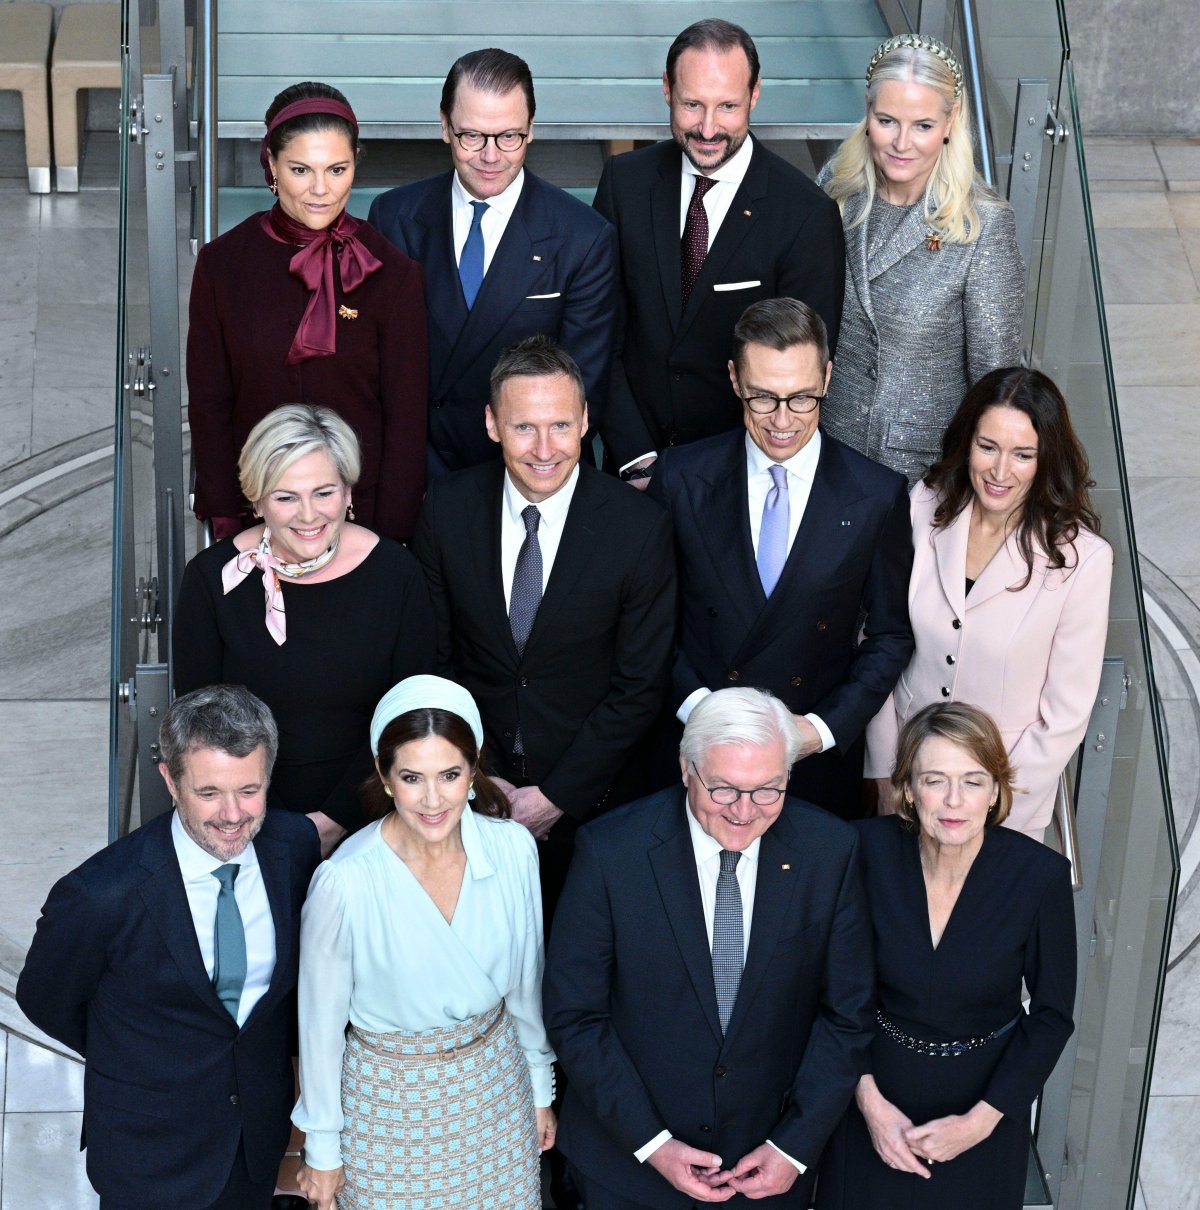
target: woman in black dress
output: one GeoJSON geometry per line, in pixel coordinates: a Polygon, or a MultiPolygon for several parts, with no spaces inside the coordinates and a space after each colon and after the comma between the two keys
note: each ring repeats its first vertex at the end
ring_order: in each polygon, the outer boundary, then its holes
{"type": "Polygon", "coordinates": [[[999,826],[1012,805],[1012,772],[999,731],[988,715],[967,703],[937,703],[913,716],[901,733],[893,779],[898,814],[861,822],[865,878],[878,958],[877,1032],[853,1103],[831,1139],[821,1165],[817,1210],[1018,1210],[1023,1205],[1031,1107],[1071,1034],[1076,965],[1074,913],[1068,864],[1061,856],[1021,834],[999,826]],[[1022,1007],[1022,979],[1032,999],[1027,1013],[1022,1007]]]}
{"type": "Polygon", "coordinates": [[[241,488],[263,522],[200,552],[186,567],[175,616],[173,648],[176,693],[219,682],[243,684],[269,705],[279,725],[280,744],[269,793],[269,805],[307,814],[319,831],[326,856],[344,835],[364,825],[358,790],[375,768],[366,738],[375,704],[390,686],[409,676],[433,670],[435,631],[427,588],[417,560],[397,542],[352,523],[352,492],[362,462],[358,443],[350,427],[329,408],[294,403],[274,410],[252,429],[238,459],[241,488]]]}

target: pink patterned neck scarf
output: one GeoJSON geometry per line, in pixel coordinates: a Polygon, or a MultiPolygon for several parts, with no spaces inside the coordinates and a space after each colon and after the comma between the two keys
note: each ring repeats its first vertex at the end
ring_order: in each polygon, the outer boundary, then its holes
{"type": "Polygon", "coordinates": [[[222,567],[223,590],[226,595],[244,581],[257,568],[262,571],[266,610],[265,620],[268,631],[279,646],[286,642],[286,619],[284,602],[280,587],[279,577],[299,579],[328,565],[336,553],[338,544],[336,539],[326,551],[312,559],[299,563],[285,563],[272,554],[270,543],[271,536],[269,528],[264,527],[262,538],[256,548],[239,552],[222,567]]]}

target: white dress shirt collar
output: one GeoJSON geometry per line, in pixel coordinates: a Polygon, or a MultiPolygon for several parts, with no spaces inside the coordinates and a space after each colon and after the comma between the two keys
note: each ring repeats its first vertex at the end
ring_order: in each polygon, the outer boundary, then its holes
{"type": "MultiPolygon", "coordinates": [[[[735,190],[743,181],[750,164],[754,148],[754,140],[748,135],[735,155],[708,175],[708,179],[720,182],[731,182],[735,190]]],[[[702,175],[692,163],[685,153],[681,152],[683,175],[695,177],[702,175]]],[[[689,197],[694,185],[689,185],[687,190],[689,197]]]]}
{"type": "MultiPolygon", "coordinates": [[[[524,169],[522,168],[514,179],[500,194],[484,199],[489,209],[494,209],[504,215],[506,220],[512,215],[519,200],[524,182],[524,169]]],[[[472,201],[480,201],[470,194],[463,185],[456,170],[451,178],[452,206],[456,208],[469,208],[472,201]]]]}
{"type": "MultiPolygon", "coordinates": [[[[579,467],[577,463],[564,485],[558,491],[536,505],[541,516],[541,524],[560,531],[565,521],[579,478],[579,467]]],[[[504,505],[509,521],[516,526],[523,526],[522,512],[532,503],[521,494],[506,468],[504,479],[504,505]]]]}
{"type": "MultiPolygon", "coordinates": [[[[687,802],[685,790],[685,799],[684,808],[688,824],[691,841],[698,866],[717,857],[722,850],[721,843],[703,830],[687,802]]],[[[742,852],[742,859],[757,865],[761,843],[761,835],[749,844],[742,852]]]]}
{"type": "Polygon", "coordinates": [[[177,808],[173,813],[171,825],[172,839],[184,881],[200,881],[211,876],[214,871],[226,863],[248,866],[258,866],[257,856],[253,843],[248,844],[242,853],[225,861],[212,855],[198,845],[184,828],[177,808]]]}

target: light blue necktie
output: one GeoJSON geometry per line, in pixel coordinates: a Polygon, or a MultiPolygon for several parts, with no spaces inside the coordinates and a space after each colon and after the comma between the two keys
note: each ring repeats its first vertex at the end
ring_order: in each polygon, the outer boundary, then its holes
{"type": "Polygon", "coordinates": [[[219,999],[236,1022],[238,1014],[239,1004],[247,973],[247,959],[244,926],[234,893],[234,884],[241,867],[236,863],[219,866],[212,874],[220,884],[214,927],[214,967],[213,984],[219,999]]]}
{"type": "Polygon", "coordinates": [[[484,242],[481,223],[484,212],[489,208],[487,203],[473,200],[469,203],[473,209],[472,222],[460,256],[459,271],[464,296],[468,309],[472,308],[484,278],[484,242]]]}
{"type": "Polygon", "coordinates": [[[736,868],[742,853],[723,849],[720,853],[720,870],[717,881],[713,923],[712,964],[720,1025],[723,1035],[727,1030],[736,999],[744,962],[744,943],[742,903],[736,868]]]}
{"type": "Polygon", "coordinates": [[[787,558],[787,540],[789,524],[789,498],[786,469],[781,465],[773,464],[770,468],[773,484],[766,496],[761,524],[757,556],[757,565],[764,592],[769,597],[778,582],[787,558]]]}

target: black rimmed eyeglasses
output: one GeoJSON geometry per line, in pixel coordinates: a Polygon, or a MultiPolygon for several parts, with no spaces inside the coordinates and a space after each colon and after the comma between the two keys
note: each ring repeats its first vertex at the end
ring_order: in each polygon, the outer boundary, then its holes
{"type": "Polygon", "coordinates": [[[760,392],[749,395],[738,395],[754,414],[771,415],[782,406],[797,414],[803,414],[811,412],[819,406],[826,396],[801,393],[780,397],[769,393],[760,392]]]}
{"type": "Polygon", "coordinates": [[[483,150],[489,140],[493,141],[499,151],[509,153],[517,151],[529,136],[527,131],[510,130],[497,133],[486,133],[469,130],[458,131],[450,128],[451,132],[457,140],[464,151],[474,153],[483,150]]]}
{"type": "Polygon", "coordinates": [[[732,806],[738,803],[743,796],[747,796],[754,805],[765,807],[775,805],[786,791],[781,788],[762,786],[747,791],[726,785],[709,787],[703,780],[694,761],[691,766],[701,784],[705,789],[714,803],[721,806],[732,806]]]}

